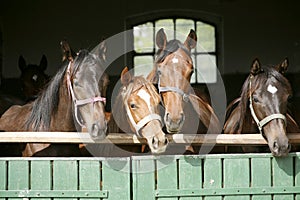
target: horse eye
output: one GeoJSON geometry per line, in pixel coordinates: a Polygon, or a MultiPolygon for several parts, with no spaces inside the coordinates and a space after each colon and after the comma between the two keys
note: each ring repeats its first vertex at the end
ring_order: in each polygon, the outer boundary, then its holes
{"type": "Polygon", "coordinates": [[[136,105],[133,103],[131,103],[130,106],[132,109],[136,108],[136,105]]]}
{"type": "Polygon", "coordinates": [[[259,101],[257,97],[253,97],[253,101],[256,103],[260,102],[259,101]]]}
{"type": "Polygon", "coordinates": [[[74,86],[79,86],[79,82],[77,81],[75,81],[73,82],[74,86]]]}

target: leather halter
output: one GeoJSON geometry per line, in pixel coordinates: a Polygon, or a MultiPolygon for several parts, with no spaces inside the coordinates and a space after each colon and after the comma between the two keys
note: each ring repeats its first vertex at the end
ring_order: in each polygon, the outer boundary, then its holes
{"type": "Polygon", "coordinates": [[[75,117],[76,121],[81,127],[85,127],[85,125],[80,121],[78,117],[78,113],[77,111],[79,106],[85,105],[86,104],[98,102],[98,101],[106,103],[106,98],[104,97],[99,96],[95,97],[88,98],[80,100],[77,99],[74,93],[74,91],[72,87],[71,76],[71,64],[72,62],[70,60],[67,70],[67,82],[68,88],[70,92],[72,100],[74,105],[75,113],[75,117]]]}
{"type": "Polygon", "coordinates": [[[158,76],[158,90],[159,94],[163,93],[164,92],[175,92],[181,95],[184,101],[187,102],[189,101],[189,94],[186,93],[182,90],[180,88],[168,86],[162,87],[160,85],[160,73],[158,76]]]}
{"type": "Polygon", "coordinates": [[[258,128],[260,132],[260,134],[263,134],[263,126],[270,122],[271,120],[276,119],[280,119],[284,120],[286,126],[287,124],[286,116],[280,113],[278,113],[272,114],[266,117],[261,120],[258,119],[257,114],[256,116],[253,106],[252,97],[251,86],[251,82],[252,76],[251,74],[249,81],[249,87],[250,95],[249,99],[250,103],[249,105],[251,113],[252,116],[257,125],[258,128]]]}
{"type": "Polygon", "coordinates": [[[134,120],[128,105],[125,101],[125,106],[126,112],[130,122],[134,128],[137,135],[137,136],[142,137],[143,137],[139,132],[142,128],[146,126],[149,122],[153,120],[157,120],[163,125],[161,118],[161,116],[155,113],[152,113],[146,116],[138,122],[136,124],[135,120],[134,120]]]}

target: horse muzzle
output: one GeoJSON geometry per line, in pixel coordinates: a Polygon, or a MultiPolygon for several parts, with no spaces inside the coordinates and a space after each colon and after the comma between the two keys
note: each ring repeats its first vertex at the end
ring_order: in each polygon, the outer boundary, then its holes
{"type": "Polygon", "coordinates": [[[105,121],[102,125],[98,122],[96,122],[92,124],[88,127],[88,131],[90,135],[93,140],[101,140],[105,139],[105,138],[107,134],[107,124],[105,121]]]}
{"type": "Polygon", "coordinates": [[[171,113],[166,113],[164,119],[167,130],[168,133],[173,134],[180,132],[182,127],[184,123],[185,117],[183,113],[181,113],[180,112],[179,117],[173,117],[169,114],[171,113]]]}

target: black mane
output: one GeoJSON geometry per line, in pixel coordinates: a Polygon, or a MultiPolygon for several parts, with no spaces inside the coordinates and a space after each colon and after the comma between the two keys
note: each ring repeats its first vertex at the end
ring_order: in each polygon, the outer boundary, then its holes
{"type": "MultiPolygon", "coordinates": [[[[59,100],[59,88],[63,85],[64,77],[69,63],[65,63],[51,80],[43,91],[39,95],[37,99],[33,103],[31,113],[29,117],[26,122],[26,129],[32,128],[33,131],[48,131],[50,127],[51,117],[53,113],[57,112],[59,100]]],[[[89,51],[86,50],[81,50],[79,54],[75,59],[72,74],[76,73],[76,72],[81,65],[89,51]]]]}

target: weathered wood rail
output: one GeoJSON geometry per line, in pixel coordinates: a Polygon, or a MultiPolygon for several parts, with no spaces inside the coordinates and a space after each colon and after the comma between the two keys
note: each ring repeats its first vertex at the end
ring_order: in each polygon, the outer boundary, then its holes
{"type": "MultiPolygon", "coordinates": [[[[109,133],[105,140],[96,140],[91,139],[88,133],[80,132],[0,132],[0,143],[7,142],[12,142],[10,143],[18,142],[31,143],[29,142],[40,143],[103,143],[126,144],[146,144],[146,140],[142,138],[138,138],[135,134],[109,133]]],[[[183,144],[205,144],[228,145],[266,145],[267,143],[263,136],[259,134],[199,134],[195,135],[187,134],[175,134],[173,135],[167,135],[170,143],[183,144]]],[[[300,133],[295,133],[287,135],[291,144],[300,144],[300,133]]]]}

